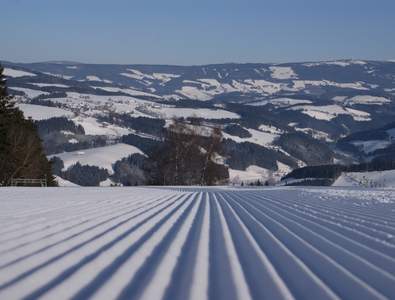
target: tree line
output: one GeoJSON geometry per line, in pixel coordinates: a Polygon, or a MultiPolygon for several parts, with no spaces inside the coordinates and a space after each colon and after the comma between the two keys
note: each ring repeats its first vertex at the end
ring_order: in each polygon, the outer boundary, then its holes
{"type": "Polygon", "coordinates": [[[391,170],[395,169],[395,157],[378,157],[369,162],[357,164],[347,165],[341,165],[337,164],[327,165],[309,166],[301,168],[296,169],[291,172],[281,179],[285,182],[290,179],[292,185],[330,185],[344,172],[363,172],[384,171],[391,170]],[[305,179],[297,183],[292,182],[293,179],[305,179]]]}

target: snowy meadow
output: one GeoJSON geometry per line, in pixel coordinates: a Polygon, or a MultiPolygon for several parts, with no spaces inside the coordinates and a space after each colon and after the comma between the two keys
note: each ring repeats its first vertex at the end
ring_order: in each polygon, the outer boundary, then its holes
{"type": "Polygon", "coordinates": [[[77,188],[2,188],[0,197],[0,299],[267,299],[395,299],[395,190],[360,190],[352,188],[243,188],[77,188]]]}

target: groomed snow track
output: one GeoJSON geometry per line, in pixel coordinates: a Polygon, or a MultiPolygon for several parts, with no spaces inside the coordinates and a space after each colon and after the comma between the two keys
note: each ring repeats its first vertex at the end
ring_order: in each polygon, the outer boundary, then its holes
{"type": "MultiPolygon", "coordinates": [[[[0,192],[0,299],[227,299],[395,299],[395,201],[375,199],[375,191],[371,191],[372,200],[331,196],[318,189],[311,193],[296,188],[250,189],[106,188],[81,188],[25,189],[3,188],[0,192]]],[[[385,194],[395,197],[395,191],[385,194]]]]}

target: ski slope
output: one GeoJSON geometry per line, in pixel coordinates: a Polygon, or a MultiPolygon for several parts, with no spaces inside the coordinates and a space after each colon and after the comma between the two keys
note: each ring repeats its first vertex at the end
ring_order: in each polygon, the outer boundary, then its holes
{"type": "Polygon", "coordinates": [[[0,197],[0,299],[244,299],[395,299],[395,190],[367,190],[332,188],[273,188],[269,189],[205,188],[69,188],[1,188],[0,197]]]}

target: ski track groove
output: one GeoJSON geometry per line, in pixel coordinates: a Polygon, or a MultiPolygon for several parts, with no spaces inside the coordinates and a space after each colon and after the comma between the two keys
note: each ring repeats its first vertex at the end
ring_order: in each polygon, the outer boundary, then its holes
{"type": "Polygon", "coordinates": [[[337,218],[341,217],[340,221],[345,223],[350,222],[355,222],[358,226],[370,228],[374,227],[379,231],[385,232],[390,234],[395,233],[395,222],[385,221],[379,222],[378,216],[373,219],[371,217],[366,217],[365,214],[358,214],[357,210],[351,213],[346,210],[343,210],[339,208],[333,209],[335,208],[327,206],[321,205],[311,205],[311,203],[307,203],[302,199],[295,200],[287,198],[286,200],[276,197],[270,196],[271,199],[278,201],[285,202],[289,204],[292,203],[294,207],[302,207],[306,210],[311,211],[322,216],[326,218],[337,218]]]}
{"type": "MultiPolygon", "coordinates": [[[[16,263],[23,261],[23,260],[38,254],[44,251],[60,245],[66,242],[74,239],[80,236],[98,228],[109,223],[110,222],[122,217],[127,216],[131,213],[135,212],[147,205],[143,205],[142,207],[136,209],[132,209],[129,211],[124,212],[118,215],[114,215],[108,219],[103,220],[89,227],[79,231],[64,238],[60,240],[49,244],[43,247],[18,257],[18,258],[8,262],[6,264],[0,265],[0,270],[6,267],[8,267],[16,263]]],[[[148,209],[155,208],[157,206],[165,202],[164,201],[160,202],[161,198],[153,202],[157,202],[159,203],[148,209]]],[[[150,204],[152,203],[147,203],[150,204]]]]}
{"type": "Polygon", "coordinates": [[[302,255],[304,262],[309,264],[313,268],[315,267],[320,277],[325,279],[335,292],[339,294],[343,298],[353,298],[357,297],[367,299],[385,298],[380,293],[347,269],[343,265],[332,258],[333,254],[338,259],[342,259],[342,263],[347,263],[353,267],[354,272],[359,271],[359,275],[370,277],[370,271],[375,271],[374,283],[381,285],[380,280],[386,279],[388,283],[384,287],[391,292],[395,283],[392,278],[388,278],[372,265],[353,254],[334,242],[312,230],[303,224],[303,220],[299,223],[289,217],[289,213],[285,210],[278,212],[266,206],[254,205],[250,203],[245,204],[255,210],[270,221],[274,221],[274,226],[281,225],[278,235],[283,238],[297,255],[302,255]],[[355,263],[355,259],[364,266],[362,268],[355,263]],[[344,259],[345,254],[348,258],[344,259]],[[339,278],[343,279],[339,282],[339,278]],[[336,280],[336,284],[332,283],[336,280]],[[353,261],[348,261],[349,258],[353,261]]]}
{"type": "MultiPolygon", "coordinates": [[[[137,209],[142,208],[137,205],[143,203],[142,206],[146,206],[153,202],[158,202],[161,198],[152,200],[142,200],[136,203],[128,204],[128,203],[120,205],[119,207],[114,208],[115,203],[110,206],[110,211],[107,210],[107,206],[97,208],[92,212],[85,214],[81,214],[75,218],[79,219],[82,215],[84,218],[84,220],[77,223],[72,223],[69,225],[70,220],[62,222],[68,226],[59,229],[59,230],[46,233],[40,229],[39,233],[27,233],[22,236],[19,236],[18,239],[28,234],[30,239],[21,243],[0,251],[0,255],[7,252],[12,251],[25,246],[33,244],[39,241],[45,240],[52,237],[57,236],[62,233],[65,233],[70,230],[76,229],[80,226],[93,222],[103,217],[110,216],[110,219],[114,219],[125,214],[117,215],[113,216],[119,209],[126,210],[130,213],[137,209]],[[91,218],[85,218],[88,216],[93,215],[91,218]],[[136,208],[128,211],[129,208],[133,208],[136,207],[136,208]],[[38,235],[38,238],[33,239],[36,235],[38,235]],[[107,211],[104,213],[101,211],[103,210],[107,211]]],[[[48,226],[46,229],[51,230],[53,226],[48,226]]],[[[81,233],[81,230],[76,232],[81,233]]],[[[59,227],[59,224],[55,225],[59,227]]],[[[1,242],[4,244],[7,242],[1,242]]]]}
{"type": "Polygon", "coordinates": [[[394,229],[393,226],[395,226],[395,222],[391,222],[387,220],[382,222],[381,223],[378,217],[373,218],[372,220],[371,215],[367,217],[366,214],[360,213],[355,208],[353,212],[339,208],[334,208],[329,206],[321,205],[314,205],[302,199],[281,199],[277,197],[270,195],[269,197],[274,200],[283,202],[288,203],[293,203],[295,207],[304,208],[304,209],[319,212],[323,215],[332,216],[340,216],[346,220],[360,222],[364,224],[369,224],[369,226],[381,226],[390,229],[394,229]],[[387,225],[392,223],[392,227],[387,225]]]}
{"type": "MultiPolygon", "coordinates": [[[[142,215],[148,211],[143,212],[129,217],[119,222],[104,230],[94,234],[93,236],[88,236],[86,240],[79,241],[74,245],[65,250],[60,248],[60,253],[56,253],[49,259],[45,256],[43,262],[35,261],[38,259],[31,260],[34,266],[30,269],[26,270],[20,274],[4,283],[0,285],[0,291],[6,287],[15,285],[18,282],[24,279],[28,279],[37,272],[53,264],[75,252],[82,249],[86,246],[95,241],[105,241],[105,239],[100,239],[113,232],[117,229],[127,224],[139,215],[142,215]]],[[[107,244],[110,245],[126,237],[136,226],[135,226],[116,238],[107,244]]],[[[153,211],[152,215],[157,214],[173,204],[175,202],[171,202],[157,212],[153,211]]],[[[139,223],[148,221],[153,216],[149,216],[139,223]]],[[[59,284],[63,278],[58,277],[60,278],[56,278],[59,284]]],[[[103,251],[100,247],[97,252],[103,251]]],[[[71,259],[75,259],[72,256],[71,259]]],[[[51,280],[55,282],[55,279],[51,280]]]]}
{"type": "MultiPolygon", "coordinates": [[[[297,214],[291,213],[292,209],[293,208],[287,207],[282,209],[288,209],[288,211],[283,213],[283,215],[289,215],[291,220],[300,220],[299,225],[308,224],[306,227],[311,226],[315,226],[312,228],[317,228],[322,236],[332,236],[332,240],[336,240],[339,242],[337,244],[345,248],[350,248],[351,246],[355,255],[357,253],[362,256],[368,261],[372,260],[374,264],[381,265],[385,269],[389,268],[389,272],[395,273],[395,261],[394,257],[395,253],[392,255],[386,255],[387,249],[384,249],[381,244],[376,245],[377,248],[383,252],[380,252],[363,244],[364,239],[358,241],[351,239],[346,235],[342,235],[342,228],[334,227],[333,224],[329,224],[325,227],[322,226],[323,222],[319,219],[312,218],[313,220],[308,219],[305,215],[301,216],[297,214]]],[[[265,206],[274,208],[277,212],[280,211],[276,206],[279,203],[265,203],[265,206]]],[[[273,202],[269,198],[265,198],[266,202],[267,201],[273,202]]],[[[258,206],[262,206],[262,203],[256,202],[258,206]]]]}
{"type": "MultiPolygon", "coordinates": [[[[23,219],[23,224],[16,224],[19,226],[7,231],[1,232],[2,235],[10,231],[14,231],[21,230],[25,231],[26,227],[30,228],[32,226],[36,224],[42,225],[42,220],[35,218],[31,220],[29,219],[27,223],[23,219]]],[[[57,220],[57,217],[64,215],[64,209],[70,207],[76,208],[76,205],[72,206],[67,205],[63,207],[64,203],[60,203],[63,205],[59,205],[53,210],[60,211],[55,214],[53,213],[49,216],[53,219],[57,220]]],[[[87,201],[77,204],[79,208],[79,212],[84,209],[92,210],[96,210],[96,208],[92,209],[92,205],[87,201]]],[[[104,200],[100,200],[95,204],[105,203],[105,204],[109,203],[110,204],[114,202],[109,200],[105,199],[104,200]]],[[[12,213],[13,218],[17,220],[20,215],[12,213]]],[[[69,218],[61,218],[63,219],[59,222],[60,224],[66,221],[69,218]]],[[[42,210],[36,210],[41,214],[43,214],[47,211],[40,209],[42,210]]],[[[35,215],[34,211],[31,211],[29,215],[35,215]]],[[[71,215],[70,218],[71,219],[75,218],[75,215],[71,215]]],[[[13,224],[9,227],[15,227],[15,223],[10,223],[13,224]]],[[[127,198],[123,194],[120,198],[127,198]]],[[[49,224],[45,223],[45,226],[52,226],[49,224]]],[[[55,199],[51,199],[51,201],[58,201],[55,199]]],[[[74,195],[70,195],[70,197],[75,197],[74,195]]],[[[76,195],[77,200],[79,195],[76,195]]],[[[37,207],[37,202],[36,205],[37,207]]]]}
{"type": "Polygon", "coordinates": [[[211,300],[230,299],[395,299],[395,202],[363,201],[345,199],[323,192],[305,193],[306,189],[289,188],[255,189],[189,187],[135,188],[88,188],[28,189],[3,188],[0,199],[0,299],[74,299],[163,299],[167,300],[196,299],[211,300]]]}

